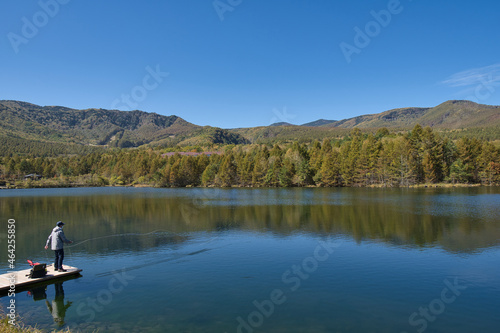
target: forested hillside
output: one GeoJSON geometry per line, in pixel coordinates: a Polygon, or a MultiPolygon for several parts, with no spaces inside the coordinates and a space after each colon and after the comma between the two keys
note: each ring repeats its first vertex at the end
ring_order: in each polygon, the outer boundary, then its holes
{"type": "MultiPolygon", "coordinates": [[[[191,144],[192,141],[205,145],[217,143],[246,143],[246,140],[238,135],[219,128],[198,126],[190,123],[177,116],[167,116],[139,111],[125,111],[98,109],[77,110],[58,106],[40,106],[24,102],[12,101],[0,101],[0,138],[12,146],[18,144],[20,140],[9,142],[12,138],[32,140],[30,142],[55,142],[59,144],[73,144],[124,148],[131,147],[136,147],[146,144],[173,146],[180,144],[185,145],[184,140],[189,140],[187,144],[191,144]]],[[[64,149],[79,150],[75,146],[64,149]]]]}
{"type": "Polygon", "coordinates": [[[308,144],[293,143],[278,145],[228,145],[221,154],[191,156],[178,154],[167,157],[164,149],[138,149],[104,150],[88,154],[53,158],[9,156],[1,159],[0,176],[5,186],[34,187],[38,186],[105,185],[118,185],[141,184],[168,187],[201,186],[247,186],[262,187],[319,186],[405,186],[446,182],[489,185],[500,184],[500,150],[490,142],[476,139],[464,138],[453,141],[440,135],[428,127],[424,129],[418,124],[412,131],[391,133],[386,129],[381,129],[375,134],[362,133],[359,129],[355,129],[341,139],[318,141],[308,144]],[[44,179],[21,181],[23,176],[32,173],[40,174],[44,179]]]}

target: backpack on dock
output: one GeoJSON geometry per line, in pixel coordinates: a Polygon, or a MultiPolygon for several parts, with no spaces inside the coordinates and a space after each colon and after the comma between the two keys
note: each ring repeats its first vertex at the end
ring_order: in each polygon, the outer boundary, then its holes
{"type": "Polygon", "coordinates": [[[46,276],[47,273],[46,264],[37,263],[33,263],[31,260],[27,260],[31,267],[32,267],[28,276],[30,278],[38,278],[46,276]]]}

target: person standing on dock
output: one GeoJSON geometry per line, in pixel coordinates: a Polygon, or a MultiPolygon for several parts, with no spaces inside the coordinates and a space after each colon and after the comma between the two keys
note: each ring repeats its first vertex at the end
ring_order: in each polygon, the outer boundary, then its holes
{"type": "Polygon", "coordinates": [[[61,272],[65,272],[62,265],[64,257],[64,251],[63,247],[65,242],[69,244],[74,243],[67,239],[64,234],[63,229],[64,224],[62,221],[58,221],[55,228],[53,229],[46,242],[45,249],[48,249],[49,243],[51,244],[51,249],[54,250],[55,254],[54,270],[61,272]]]}

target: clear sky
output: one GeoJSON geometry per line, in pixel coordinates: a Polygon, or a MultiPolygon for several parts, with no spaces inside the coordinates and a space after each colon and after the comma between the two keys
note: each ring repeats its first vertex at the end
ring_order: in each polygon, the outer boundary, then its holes
{"type": "Polygon", "coordinates": [[[391,0],[348,1],[334,0],[167,0],[160,1],[102,0],[49,0],[33,1],[3,0],[0,5],[0,99],[20,100],[42,105],[59,105],[75,108],[117,108],[123,110],[137,109],[167,115],[175,114],[195,124],[227,128],[259,126],[281,121],[300,124],[319,119],[339,119],[406,106],[434,106],[451,99],[471,99],[484,104],[500,105],[500,2],[496,0],[471,1],[391,0]]]}

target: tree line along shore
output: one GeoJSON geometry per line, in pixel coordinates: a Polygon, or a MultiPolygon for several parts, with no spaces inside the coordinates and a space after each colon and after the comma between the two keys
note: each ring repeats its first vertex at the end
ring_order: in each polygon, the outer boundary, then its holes
{"type": "Polygon", "coordinates": [[[69,155],[54,157],[10,154],[0,159],[0,187],[5,188],[57,187],[82,186],[123,186],[188,187],[193,186],[216,187],[358,187],[377,186],[396,187],[417,186],[426,184],[500,185],[500,148],[488,141],[465,137],[455,140],[444,137],[430,128],[417,125],[410,131],[393,133],[381,128],[375,133],[363,133],[358,129],[351,130],[350,134],[340,139],[326,139],[321,142],[315,141],[308,144],[295,142],[267,145],[262,144],[228,145],[221,148],[216,152],[203,152],[202,147],[195,147],[195,153],[178,152],[166,154],[166,150],[161,148],[110,149],[85,154],[69,155]]]}

